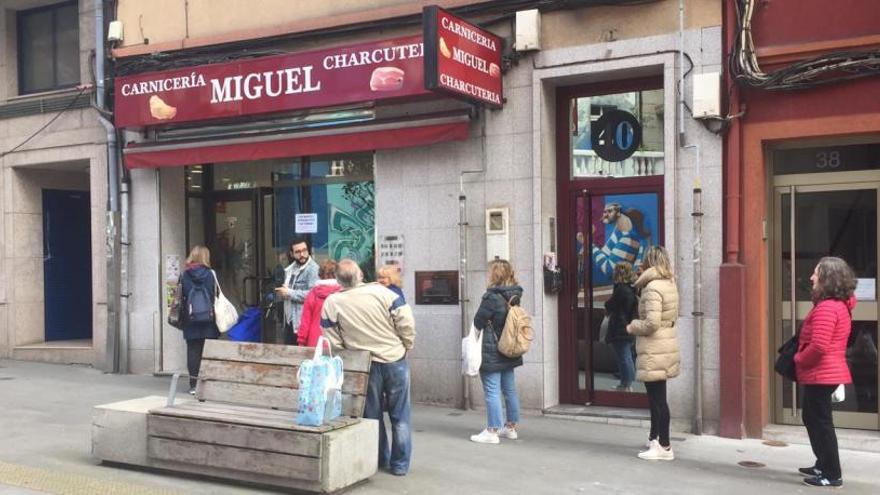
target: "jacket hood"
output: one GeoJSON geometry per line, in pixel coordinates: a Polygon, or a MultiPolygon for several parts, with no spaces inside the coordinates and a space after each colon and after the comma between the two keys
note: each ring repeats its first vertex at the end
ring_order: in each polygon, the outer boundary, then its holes
{"type": "Polygon", "coordinates": [[[324,281],[318,281],[320,282],[312,289],[320,300],[324,300],[330,295],[341,290],[341,286],[333,280],[332,283],[320,283],[324,281]]]}
{"type": "Polygon", "coordinates": [[[640,289],[644,287],[649,283],[655,280],[661,279],[663,278],[658,272],[655,268],[651,267],[642,272],[634,284],[635,287],[640,289]]]}
{"type": "Polygon", "coordinates": [[[523,288],[517,284],[512,286],[502,286],[490,287],[487,292],[492,292],[501,295],[505,300],[509,301],[510,298],[514,296],[521,298],[523,292],[523,288]]]}
{"type": "Polygon", "coordinates": [[[213,277],[211,269],[208,268],[203,265],[197,264],[199,265],[192,265],[187,271],[192,279],[197,282],[203,282],[208,279],[213,277]]]}
{"type": "Polygon", "coordinates": [[[857,304],[857,300],[855,296],[856,295],[852,295],[845,303],[850,312],[855,308],[857,304]]]}

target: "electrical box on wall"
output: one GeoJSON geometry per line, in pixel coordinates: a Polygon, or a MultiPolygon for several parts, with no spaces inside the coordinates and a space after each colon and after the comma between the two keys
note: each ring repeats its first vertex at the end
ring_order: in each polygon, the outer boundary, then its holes
{"type": "Polygon", "coordinates": [[[692,109],[694,118],[716,118],[721,116],[720,105],[721,74],[717,72],[697,74],[693,75],[693,102],[692,109]]]}
{"type": "Polygon", "coordinates": [[[509,208],[490,208],[486,210],[486,235],[487,261],[492,261],[496,259],[510,260],[510,249],[509,208]]]}
{"type": "Polygon", "coordinates": [[[107,40],[111,42],[118,41],[122,41],[124,36],[123,33],[123,26],[122,21],[116,20],[110,22],[108,26],[107,33],[107,40]]]}
{"type": "Polygon", "coordinates": [[[541,28],[541,21],[540,12],[537,8],[532,10],[518,11],[515,17],[515,51],[521,51],[540,50],[541,46],[540,38],[541,28]]]}

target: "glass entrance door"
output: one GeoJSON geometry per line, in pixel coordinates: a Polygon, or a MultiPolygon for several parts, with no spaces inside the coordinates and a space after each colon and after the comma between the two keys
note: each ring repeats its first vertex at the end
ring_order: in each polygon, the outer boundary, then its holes
{"type": "Polygon", "coordinates": [[[634,278],[638,272],[645,249],[660,242],[662,229],[660,193],[640,191],[628,192],[608,189],[584,190],[572,192],[570,200],[571,250],[573,261],[563,260],[563,266],[571,266],[572,274],[568,278],[570,313],[567,335],[571,347],[567,358],[571,364],[563,367],[563,371],[569,373],[569,396],[573,402],[626,407],[647,407],[644,384],[633,379],[635,358],[634,339],[627,336],[623,330],[610,327],[606,319],[606,305],[613,293],[615,266],[628,265],[634,278]]]}
{"type": "MultiPolygon", "coordinates": [[[[877,290],[878,266],[878,202],[880,183],[850,183],[827,185],[811,185],[790,175],[791,185],[781,185],[778,177],[774,195],[775,211],[775,239],[773,253],[774,306],[773,350],[777,348],[800,326],[812,307],[810,277],[819,259],[824,256],[837,256],[846,260],[854,269],[858,278],[857,297],[858,303],[853,313],[852,331],[846,353],[854,384],[846,386],[846,401],[833,405],[835,426],[850,428],[880,429],[880,416],[878,412],[878,313],[877,290]]],[[[801,391],[789,381],[775,375],[775,397],[777,421],[788,424],[801,424],[801,391]]]]}

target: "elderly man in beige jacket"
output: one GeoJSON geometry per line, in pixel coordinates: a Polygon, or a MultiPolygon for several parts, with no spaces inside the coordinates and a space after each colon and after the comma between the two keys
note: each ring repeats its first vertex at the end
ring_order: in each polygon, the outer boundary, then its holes
{"type": "Polygon", "coordinates": [[[336,277],[343,290],[329,296],[324,303],[321,316],[321,324],[324,334],[334,347],[370,351],[372,358],[364,417],[379,420],[379,466],[401,477],[408,472],[411,454],[410,393],[410,372],[406,354],[413,347],[415,335],[414,319],[411,310],[402,297],[378,283],[364,284],[362,272],[356,262],[350,259],[344,259],[339,262],[336,277]],[[383,397],[387,397],[387,410],[391,422],[392,442],[389,450],[383,415],[384,410],[383,397]]]}

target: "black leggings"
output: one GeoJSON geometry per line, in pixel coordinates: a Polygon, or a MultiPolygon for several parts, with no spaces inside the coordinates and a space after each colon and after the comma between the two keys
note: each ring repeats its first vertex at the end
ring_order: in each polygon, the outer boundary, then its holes
{"type": "Polygon", "coordinates": [[[196,387],[205,341],[204,337],[197,339],[186,340],[187,346],[187,363],[189,375],[189,380],[191,389],[196,387]]]}
{"type": "Polygon", "coordinates": [[[651,424],[649,439],[659,439],[660,446],[667,447],[670,445],[669,433],[670,429],[670,414],[666,396],[666,380],[651,382],[645,382],[646,389],[649,401],[651,424]]]}

